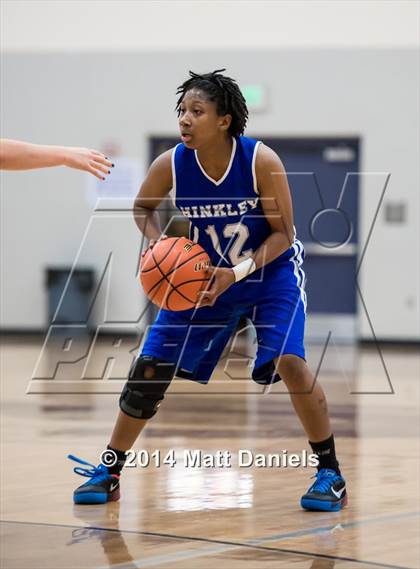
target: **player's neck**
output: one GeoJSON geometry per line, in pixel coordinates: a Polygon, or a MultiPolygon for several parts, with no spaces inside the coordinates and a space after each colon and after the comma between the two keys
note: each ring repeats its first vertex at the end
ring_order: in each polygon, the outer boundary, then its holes
{"type": "Polygon", "coordinates": [[[233,140],[231,136],[228,136],[216,144],[212,144],[208,146],[202,147],[197,150],[197,155],[200,162],[207,172],[209,170],[216,171],[220,170],[224,172],[228,165],[231,157],[233,145],[233,140]]]}

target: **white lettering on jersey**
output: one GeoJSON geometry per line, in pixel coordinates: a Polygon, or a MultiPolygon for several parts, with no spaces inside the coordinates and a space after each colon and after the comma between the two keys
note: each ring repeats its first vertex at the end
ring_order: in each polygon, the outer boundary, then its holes
{"type": "Polygon", "coordinates": [[[193,213],[192,217],[195,218],[199,218],[199,215],[197,210],[197,206],[191,206],[191,209],[193,213]]]}
{"type": "Polygon", "coordinates": [[[232,204],[228,203],[227,205],[226,203],[227,211],[228,216],[231,216],[238,215],[238,211],[236,209],[232,211],[232,204]]]}
{"type": "Polygon", "coordinates": [[[206,217],[212,217],[213,215],[211,208],[211,205],[209,205],[201,206],[200,204],[199,208],[200,212],[200,216],[201,218],[206,217]]]}
{"type": "Polygon", "coordinates": [[[213,216],[218,217],[224,217],[228,214],[224,211],[224,209],[226,206],[226,204],[214,204],[213,207],[213,216]]]}
{"type": "Polygon", "coordinates": [[[245,214],[250,210],[256,209],[259,198],[247,200],[240,201],[235,205],[231,203],[222,203],[186,206],[178,206],[183,215],[191,219],[214,217],[230,217],[239,215],[241,216],[245,214]]]}

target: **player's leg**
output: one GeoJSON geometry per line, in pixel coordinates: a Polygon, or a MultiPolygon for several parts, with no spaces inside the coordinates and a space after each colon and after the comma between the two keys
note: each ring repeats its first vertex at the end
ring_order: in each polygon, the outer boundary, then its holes
{"type": "Polygon", "coordinates": [[[89,480],[74,491],[74,503],[79,504],[95,504],[118,500],[120,495],[119,488],[119,478],[126,459],[126,451],[132,447],[148,420],[155,415],[175,374],[176,363],[167,362],[152,356],[140,355],[136,360],[130,370],[129,376],[120,398],[120,411],[112,435],[110,443],[102,455],[101,464],[97,467],[69,454],[70,458],[90,468],[75,467],[75,473],[89,477],[89,480]]]}
{"type": "Polygon", "coordinates": [[[109,445],[110,449],[125,449],[124,452],[132,448],[133,445],[141,433],[147,422],[147,419],[140,419],[128,416],[127,414],[120,410],[119,410],[115,424],[112,433],[109,445]]]}
{"type": "Polygon", "coordinates": [[[335,511],[339,510],[347,503],[346,488],[345,482],[341,474],[336,456],[334,438],[331,429],[326,397],[321,385],[316,381],[305,361],[296,355],[282,355],[274,361],[276,368],[288,388],[292,403],[308,437],[310,446],[319,459],[318,471],[315,482],[301,499],[301,505],[306,509],[335,511]]]}
{"type": "Polygon", "coordinates": [[[294,256],[274,271],[267,271],[253,321],[257,331],[258,349],[253,378],[263,375],[263,379],[260,383],[272,384],[280,375],[288,388],[293,405],[307,435],[310,445],[319,458],[317,481],[302,499],[301,503],[304,508],[323,510],[338,510],[344,505],[346,498],[345,483],[341,476],[335,450],[334,439],[331,429],[326,398],[321,385],[315,381],[305,361],[304,334],[306,303],[306,295],[301,285],[304,281],[304,274],[300,267],[301,261],[298,247],[294,256]],[[263,369],[268,369],[268,373],[260,373],[263,369]]]}
{"type": "MultiPolygon", "coordinates": [[[[310,441],[317,442],[327,439],[331,434],[331,429],[327,403],[324,391],[319,382],[316,382],[305,360],[298,356],[292,354],[280,356],[274,360],[275,368],[286,385],[294,408],[310,441]]],[[[339,464],[333,464],[338,467],[339,464]]]]}
{"type": "Polygon", "coordinates": [[[126,453],[133,445],[149,419],[154,416],[176,371],[176,362],[188,330],[188,319],[168,311],[160,311],[156,320],[150,329],[141,353],[133,363],[119,401],[120,410],[107,448],[101,455],[101,464],[97,467],[90,465],[89,469],[76,468],[75,472],[91,479],[74,491],[74,502],[79,504],[102,503],[119,498],[119,477],[126,460],[126,453]]]}
{"type": "MultiPolygon", "coordinates": [[[[120,401],[121,408],[118,414],[109,445],[110,449],[120,449],[124,451],[130,450],[145,426],[148,419],[139,416],[139,409],[129,409],[130,401],[130,388],[134,391],[141,391],[141,383],[151,381],[164,383],[159,387],[163,395],[174,375],[174,365],[163,361],[159,368],[159,363],[156,359],[146,356],[138,359],[130,372],[129,378],[122,395],[120,401]],[[167,370],[163,371],[163,366],[166,366],[167,370]]],[[[159,388],[157,388],[151,400],[153,405],[153,398],[157,401],[156,405],[159,405],[164,397],[160,397],[159,388]]],[[[157,411],[157,406],[153,413],[157,411]]]]}
{"type": "MultiPolygon", "coordinates": [[[[325,511],[336,511],[341,509],[347,501],[345,481],[341,475],[335,449],[334,437],[331,430],[326,397],[321,385],[314,378],[301,354],[287,354],[288,351],[294,350],[300,352],[299,348],[287,348],[287,338],[277,337],[279,344],[285,346],[286,354],[275,358],[269,374],[266,373],[265,384],[271,384],[276,377],[281,377],[288,388],[292,403],[307,435],[309,444],[319,460],[318,470],[315,482],[301,499],[301,504],[305,509],[325,511]]],[[[273,335],[278,336],[279,329],[267,328],[264,338],[264,344],[273,346],[275,342],[273,335]]],[[[261,375],[260,370],[270,367],[267,362],[254,370],[253,375],[261,375]]]]}
{"type": "MultiPolygon", "coordinates": [[[[130,369],[129,377],[120,398],[120,409],[106,454],[102,453],[102,464],[97,467],[88,464],[89,469],[75,468],[76,473],[91,477],[89,481],[77,489],[74,494],[74,501],[79,504],[102,503],[119,498],[119,477],[126,459],[126,451],[131,449],[149,419],[155,415],[177,370],[185,368],[190,374],[187,378],[199,381],[208,379],[228,338],[227,332],[233,327],[231,308],[220,304],[211,308],[203,308],[198,311],[171,312],[164,310],[160,312],[148,335],[141,354],[130,369]],[[201,365],[204,356],[206,365],[201,365]]],[[[80,460],[75,457],[69,456],[73,459],[80,460]]]]}

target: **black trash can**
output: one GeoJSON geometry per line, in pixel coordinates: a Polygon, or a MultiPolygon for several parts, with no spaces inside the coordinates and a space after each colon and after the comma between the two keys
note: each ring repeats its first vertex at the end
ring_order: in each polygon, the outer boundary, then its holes
{"type": "Polygon", "coordinates": [[[74,325],[86,326],[86,333],[93,328],[92,315],[92,309],[95,278],[95,273],[93,268],[79,268],[71,272],[71,267],[47,267],[45,273],[45,282],[48,298],[48,326],[52,324],[59,326],[74,325]],[[71,273],[71,277],[66,290],[65,287],[71,273]],[[56,315],[58,305],[59,309],[56,315]]]}

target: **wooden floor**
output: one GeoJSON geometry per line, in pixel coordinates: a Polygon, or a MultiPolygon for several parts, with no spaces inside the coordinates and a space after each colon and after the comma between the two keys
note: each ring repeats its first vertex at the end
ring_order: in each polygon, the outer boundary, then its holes
{"type": "MultiPolygon", "coordinates": [[[[177,464],[126,469],[122,479],[122,501],[104,506],[73,506],[72,489],[84,481],[73,473],[67,452],[95,462],[109,435],[117,408],[118,395],[25,395],[43,340],[6,337],[2,344],[1,394],[2,410],[2,528],[1,569],[67,569],[164,567],[168,569],[211,568],[306,568],[419,567],[419,445],[418,441],[419,383],[419,358],[413,351],[383,350],[384,360],[394,394],[376,349],[353,350],[349,347],[333,346],[327,352],[319,375],[328,395],[340,461],[349,489],[349,506],[339,513],[313,513],[300,510],[299,498],[309,485],[312,468],[240,467],[233,459],[231,468],[188,468],[183,460],[185,449],[200,449],[213,454],[218,450],[229,450],[234,459],[241,448],[258,453],[302,452],[307,443],[281,384],[267,394],[261,394],[251,382],[238,391],[220,369],[213,387],[197,386],[185,381],[175,381],[165,403],[135,448],[161,451],[162,455],[173,448],[177,464]]],[[[316,369],[321,349],[309,346],[309,362],[316,369]]]]}

